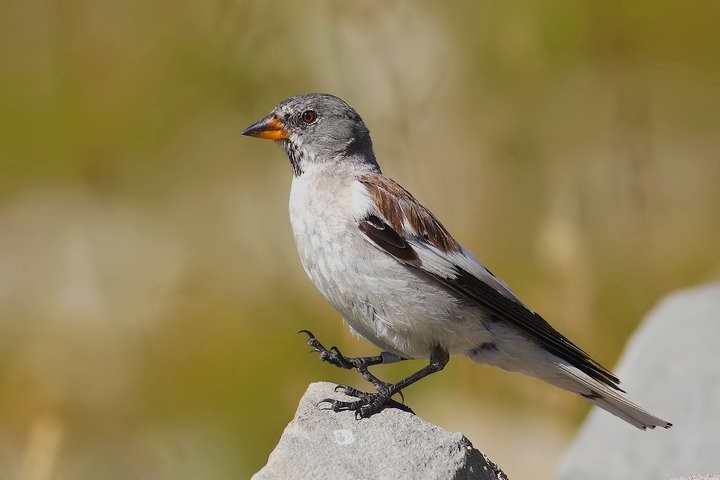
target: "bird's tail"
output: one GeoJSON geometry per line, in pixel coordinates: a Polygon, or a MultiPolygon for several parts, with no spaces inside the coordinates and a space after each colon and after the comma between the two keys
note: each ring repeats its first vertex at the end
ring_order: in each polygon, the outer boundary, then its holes
{"type": "Polygon", "coordinates": [[[657,427],[670,428],[672,424],[650,413],[623,397],[620,393],[592,378],[576,368],[560,360],[556,365],[564,375],[554,377],[555,381],[545,377],[544,380],[580,395],[596,405],[640,429],[644,430],[648,428],[653,429],[657,427]]]}
{"type": "Polygon", "coordinates": [[[523,348],[515,348],[515,355],[509,355],[500,348],[475,349],[468,353],[469,358],[478,363],[496,366],[506,370],[518,372],[537,378],[558,387],[580,395],[596,405],[640,429],[652,429],[656,427],[670,428],[672,424],[648,412],[631,402],[621,395],[623,391],[618,387],[614,377],[608,371],[608,378],[604,382],[591,377],[568,362],[548,352],[529,341],[523,343],[516,339],[516,344],[523,348]]]}

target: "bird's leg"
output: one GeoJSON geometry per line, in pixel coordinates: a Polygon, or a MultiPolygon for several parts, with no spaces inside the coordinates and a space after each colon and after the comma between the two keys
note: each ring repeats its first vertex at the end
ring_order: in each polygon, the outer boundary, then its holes
{"type": "Polygon", "coordinates": [[[329,363],[337,367],[347,369],[357,369],[363,376],[367,380],[372,383],[377,387],[377,382],[384,383],[379,380],[367,370],[367,367],[380,364],[395,363],[406,359],[393,354],[389,352],[383,352],[378,356],[359,357],[355,358],[351,357],[345,357],[335,345],[329,349],[325,348],[313,334],[307,330],[302,330],[298,333],[304,333],[308,335],[307,343],[312,347],[312,351],[317,352],[321,360],[329,363]]]}
{"type": "Polygon", "coordinates": [[[377,387],[378,393],[366,393],[345,385],[338,385],[335,389],[358,399],[354,401],[341,401],[333,399],[324,399],[319,403],[328,403],[330,409],[336,412],[350,410],[355,412],[356,419],[367,418],[380,411],[387,405],[393,401],[391,397],[407,387],[427,376],[443,369],[449,360],[449,352],[437,345],[431,355],[429,364],[417,372],[394,384],[390,384],[374,379],[379,383],[371,382],[377,387]]]}

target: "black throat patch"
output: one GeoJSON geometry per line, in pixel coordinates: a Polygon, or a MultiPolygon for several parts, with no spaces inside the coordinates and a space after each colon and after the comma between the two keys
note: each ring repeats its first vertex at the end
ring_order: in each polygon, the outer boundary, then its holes
{"type": "Polygon", "coordinates": [[[300,165],[300,161],[303,154],[297,147],[294,143],[288,140],[286,140],[281,143],[283,143],[283,147],[290,161],[293,171],[294,177],[297,178],[303,173],[303,171],[300,165]]]}

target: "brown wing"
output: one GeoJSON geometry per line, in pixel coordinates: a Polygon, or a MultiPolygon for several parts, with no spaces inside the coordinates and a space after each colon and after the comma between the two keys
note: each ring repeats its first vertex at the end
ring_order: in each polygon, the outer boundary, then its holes
{"type": "Polygon", "coordinates": [[[401,236],[411,234],[425,240],[443,253],[456,252],[461,252],[462,248],[433,214],[419,203],[410,193],[390,178],[380,174],[369,174],[360,177],[358,180],[365,185],[378,208],[392,228],[401,236]],[[414,232],[406,232],[406,223],[414,232]]]}

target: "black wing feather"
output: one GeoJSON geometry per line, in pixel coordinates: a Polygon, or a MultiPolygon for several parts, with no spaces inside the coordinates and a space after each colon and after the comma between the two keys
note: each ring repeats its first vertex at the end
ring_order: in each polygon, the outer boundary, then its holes
{"type": "Polygon", "coordinates": [[[358,228],[377,245],[395,257],[406,262],[414,262],[420,259],[414,250],[402,237],[398,232],[380,218],[374,215],[370,215],[359,223],[358,228]]]}
{"type": "Polygon", "coordinates": [[[549,352],[565,360],[591,377],[617,390],[622,391],[618,386],[619,379],[555,329],[542,317],[519,303],[497,291],[493,287],[460,267],[455,266],[458,272],[457,278],[445,278],[423,270],[423,272],[462,295],[474,300],[495,317],[519,327],[528,335],[539,343],[549,352]]]}
{"type": "Polygon", "coordinates": [[[490,285],[459,266],[455,265],[456,277],[449,278],[435,274],[424,269],[415,250],[396,230],[381,218],[371,215],[359,223],[359,229],[375,244],[407,265],[415,268],[464,297],[476,302],[495,318],[518,327],[526,334],[541,345],[549,352],[566,361],[596,380],[622,392],[618,385],[620,380],[556,330],[538,314],[530,310],[520,303],[499,292],[490,285]]]}

